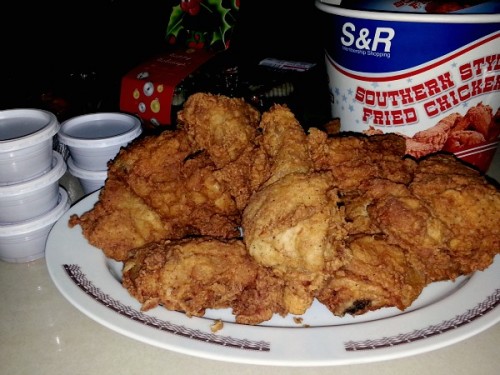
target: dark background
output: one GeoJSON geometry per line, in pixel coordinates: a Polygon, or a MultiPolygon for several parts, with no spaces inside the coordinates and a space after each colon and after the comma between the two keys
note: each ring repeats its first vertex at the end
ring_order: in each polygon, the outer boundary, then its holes
{"type": "MultiPolygon", "coordinates": [[[[22,3],[11,6],[9,13],[5,11],[0,31],[2,44],[0,79],[0,109],[26,107],[40,107],[52,110],[62,119],[81,113],[118,110],[121,77],[134,67],[149,58],[172,48],[165,40],[165,33],[172,6],[180,1],[162,0],[146,0],[134,2],[127,0],[88,0],[60,2],[45,1],[22,3]]],[[[317,101],[325,101],[326,73],[323,69],[324,59],[318,10],[314,7],[314,1],[256,0],[241,0],[239,13],[228,53],[242,64],[255,64],[265,57],[312,62],[318,63],[319,68],[311,83],[311,97],[317,96],[317,101]]]]}

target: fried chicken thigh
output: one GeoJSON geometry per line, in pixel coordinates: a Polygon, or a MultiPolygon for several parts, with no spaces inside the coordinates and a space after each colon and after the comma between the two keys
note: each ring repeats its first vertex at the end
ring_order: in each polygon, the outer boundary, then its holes
{"type": "Polygon", "coordinates": [[[353,190],[363,181],[375,178],[384,178],[396,182],[407,183],[411,181],[416,164],[414,160],[405,157],[406,142],[404,138],[395,134],[390,134],[366,136],[356,135],[350,133],[328,137],[327,134],[317,129],[311,128],[307,137],[308,147],[315,170],[330,171],[335,178],[335,185],[344,190],[353,190]]]}
{"type": "Polygon", "coordinates": [[[172,241],[160,241],[132,251],[130,256],[124,263],[122,284],[140,303],[145,311],[160,305],[170,310],[181,311],[190,316],[203,316],[206,309],[234,308],[237,322],[247,324],[256,324],[270,319],[274,313],[283,313],[282,303],[282,283],[268,271],[260,267],[248,254],[241,240],[222,241],[211,238],[195,238],[172,241]]]}
{"type": "Polygon", "coordinates": [[[250,196],[263,181],[266,175],[261,169],[255,156],[257,148],[257,138],[260,133],[258,128],[262,114],[241,99],[206,93],[197,93],[190,96],[185,103],[182,110],[178,114],[178,122],[180,127],[185,130],[192,146],[198,151],[204,151],[215,166],[214,175],[216,179],[228,189],[240,210],[244,208],[250,196]]]}
{"type": "Polygon", "coordinates": [[[419,268],[419,263],[413,265],[414,258],[408,257],[404,250],[398,246],[389,244],[382,236],[370,235],[352,236],[348,244],[352,259],[341,268],[331,273],[331,276],[317,295],[318,300],[322,303],[336,316],[344,316],[345,314],[358,315],[385,307],[396,307],[403,311],[419,296],[427,282],[426,278],[419,268]]]}
{"type": "Polygon", "coordinates": [[[205,150],[218,169],[238,159],[246,148],[251,145],[257,134],[257,129],[260,119],[260,112],[239,98],[233,98],[205,93],[195,93],[188,98],[178,116],[179,126],[185,129],[192,145],[196,145],[201,150],[205,150]]]}
{"type": "MultiPolygon", "coordinates": [[[[500,253],[500,191],[486,180],[479,172],[461,163],[454,157],[450,155],[435,155],[420,162],[412,182],[409,186],[409,190],[427,206],[432,213],[433,217],[443,223],[449,233],[447,239],[432,247],[432,251],[427,268],[432,281],[453,279],[461,275],[469,274],[477,270],[483,270],[491,264],[495,255],[500,253]]],[[[428,255],[427,248],[419,255],[423,257],[428,255]]]]}

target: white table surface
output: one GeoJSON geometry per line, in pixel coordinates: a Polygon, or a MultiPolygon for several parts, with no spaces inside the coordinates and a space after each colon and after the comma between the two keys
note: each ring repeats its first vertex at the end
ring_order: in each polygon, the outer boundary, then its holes
{"type": "MultiPolygon", "coordinates": [[[[406,358],[368,364],[327,367],[278,367],[232,363],[198,358],[154,347],[126,337],[107,328],[92,320],[71,305],[58,291],[49,276],[44,258],[30,263],[15,264],[0,261],[0,375],[94,374],[98,375],[155,374],[236,374],[240,375],[255,374],[277,375],[322,374],[351,375],[355,374],[386,375],[421,375],[500,374],[500,323],[466,340],[444,348],[406,358]]],[[[500,152],[497,151],[494,161],[489,171],[490,175],[500,182],[500,152]]],[[[70,179],[63,179],[62,184],[68,187],[72,196],[75,200],[81,192],[77,183],[70,179]]]]}

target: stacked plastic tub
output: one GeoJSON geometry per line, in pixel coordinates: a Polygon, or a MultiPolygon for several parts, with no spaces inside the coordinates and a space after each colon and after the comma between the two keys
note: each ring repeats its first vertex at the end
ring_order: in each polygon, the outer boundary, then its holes
{"type": "Polygon", "coordinates": [[[67,191],[60,185],[59,181],[66,171],[67,166],[62,155],[53,149],[54,137],[60,129],[60,125],[55,115],[49,112],[37,109],[14,109],[0,111],[0,259],[7,262],[19,263],[32,261],[44,256],[46,240],[53,225],[71,207],[67,191]]]}
{"type": "Polygon", "coordinates": [[[121,148],[128,144],[142,133],[142,124],[139,118],[128,114],[117,112],[104,112],[77,116],[62,122],[58,136],[58,140],[66,149],[69,153],[67,163],[70,174],[79,180],[84,194],[89,194],[103,187],[107,176],[108,162],[116,156],[121,148]]]}

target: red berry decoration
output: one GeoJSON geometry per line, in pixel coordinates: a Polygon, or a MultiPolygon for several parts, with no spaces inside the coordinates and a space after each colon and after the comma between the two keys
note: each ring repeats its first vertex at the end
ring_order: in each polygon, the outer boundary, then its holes
{"type": "Polygon", "coordinates": [[[180,6],[181,10],[188,14],[192,16],[194,16],[198,14],[200,10],[200,4],[202,0],[181,0],[180,6]]]}

